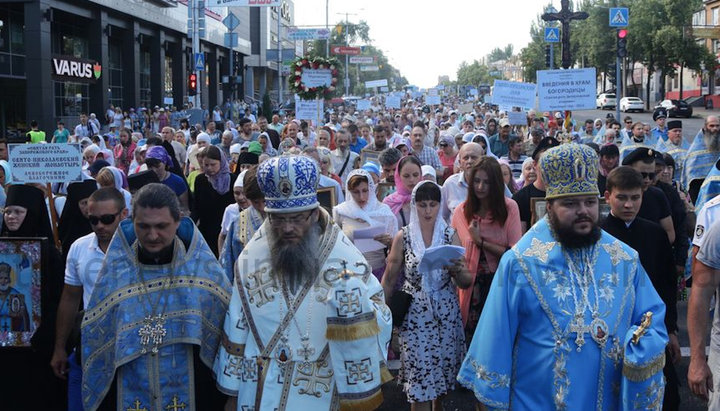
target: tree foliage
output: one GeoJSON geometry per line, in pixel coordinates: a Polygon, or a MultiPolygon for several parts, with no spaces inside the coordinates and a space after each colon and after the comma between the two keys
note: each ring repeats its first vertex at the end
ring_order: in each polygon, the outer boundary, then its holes
{"type": "MultiPolygon", "coordinates": [[[[341,96],[344,91],[344,81],[346,69],[350,82],[350,92],[359,95],[365,95],[364,81],[388,79],[389,83],[393,83],[397,90],[408,83],[407,79],[393,66],[389,63],[388,59],[381,50],[373,46],[370,36],[370,28],[367,22],[361,20],[358,24],[339,21],[331,31],[329,42],[331,47],[335,45],[346,45],[354,46],[362,44],[364,48],[362,55],[376,57],[376,64],[380,70],[376,71],[359,71],[359,65],[351,64],[346,68],[344,56],[336,56],[340,63],[338,76],[341,80],[334,95],[341,96]]],[[[326,57],[326,40],[317,40],[310,42],[306,54],[309,57],[321,56],[326,57]]]]}

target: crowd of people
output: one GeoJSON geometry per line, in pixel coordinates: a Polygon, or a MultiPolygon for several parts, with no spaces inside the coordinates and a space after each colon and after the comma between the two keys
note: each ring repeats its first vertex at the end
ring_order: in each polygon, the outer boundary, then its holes
{"type": "Polygon", "coordinates": [[[191,125],[182,112],[169,107],[138,111],[109,107],[104,124],[84,113],[70,129],[61,123],[50,138],[34,124],[27,143],[80,143],[83,155],[83,181],[46,185],[14,184],[5,142],[0,142],[0,196],[3,237],[45,237],[48,263],[42,273],[41,320],[3,305],[16,290],[10,270],[0,264],[0,336],[6,345],[12,332],[33,331],[30,349],[0,350],[6,369],[0,383],[9,393],[0,409],[20,410],[310,409],[375,409],[383,402],[381,385],[395,378],[414,410],[441,410],[443,398],[460,385],[473,391],[480,404],[498,409],[679,409],[681,403],[676,365],[680,358],[676,304],[687,296],[688,278],[693,278],[687,317],[692,356],[687,380],[695,394],[719,404],[720,319],[714,319],[709,360],[705,358],[707,312],[720,281],[720,144],[720,119],[710,115],[693,139],[685,139],[681,120],[669,120],[662,109],[653,113],[654,125],[614,118],[579,120],[569,112],[528,112],[526,124],[510,124],[508,112],[450,95],[442,105],[431,107],[407,95],[401,109],[386,109],[378,96],[367,111],[342,106],[329,108],[320,126],[287,114],[258,115],[257,108],[228,103],[209,112],[202,123],[191,125]],[[463,255],[431,262],[424,256],[441,246],[463,255]],[[397,377],[390,373],[391,360],[399,360],[397,377]],[[332,192],[328,202],[319,193],[332,192]]]}

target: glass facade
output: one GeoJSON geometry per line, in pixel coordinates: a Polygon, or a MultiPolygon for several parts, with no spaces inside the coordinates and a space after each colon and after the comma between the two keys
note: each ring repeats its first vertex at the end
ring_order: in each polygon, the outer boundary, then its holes
{"type": "MultiPolygon", "coordinates": [[[[56,118],[61,118],[68,117],[77,118],[80,113],[89,113],[89,85],[85,83],[61,81],[53,81],[54,95],[54,114],[56,118]]],[[[54,33],[52,45],[53,53],[81,58],[89,58],[89,43],[87,37],[77,32],[77,28],[72,26],[61,24],[56,24],[58,29],[54,33]]]]}
{"type": "Polygon", "coordinates": [[[0,76],[25,78],[25,46],[24,21],[22,13],[18,12],[17,7],[11,8],[7,6],[0,6],[0,18],[4,23],[5,27],[0,32],[0,76]]]}
{"type": "Polygon", "coordinates": [[[120,44],[112,41],[109,45],[109,58],[107,72],[109,83],[109,102],[115,107],[120,107],[127,110],[123,103],[123,79],[122,56],[122,48],[120,44]]]}
{"type": "Polygon", "coordinates": [[[149,108],[151,107],[151,71],[150,64],[151,66],[150,50],[143,48],[140,52],[140,84],[139,88],[140,96],[139,101],[140,105],[149,108]]]}

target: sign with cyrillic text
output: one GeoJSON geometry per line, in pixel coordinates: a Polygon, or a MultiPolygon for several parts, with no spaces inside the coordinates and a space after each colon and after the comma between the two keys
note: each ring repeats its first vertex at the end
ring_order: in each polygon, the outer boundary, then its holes
{"type": "Polygon", "coordinates": [[[595,109],[596,97],[596,72],[595,68],[586,68],[584,69],[548,70],[537,71],[537,85],[539,101],[540,111],[555,111],[574,110],[595,109]]]}
{"type": "Polygon", "coordinates": [[[56,144],[8,144],[8,160],[11,170],[13,183],[64,183],[82,180],[82,151],[78,143],[58,143],[56,144]]]}
{"type": "Polygon", "coordinates": [[[532,83],[513,82],[502,80],[495,80],[492,95],[492,103],[496,105],[502,106],[519,107],[529,109],[534,107],[536,91],[536,85],[532,83]]]}

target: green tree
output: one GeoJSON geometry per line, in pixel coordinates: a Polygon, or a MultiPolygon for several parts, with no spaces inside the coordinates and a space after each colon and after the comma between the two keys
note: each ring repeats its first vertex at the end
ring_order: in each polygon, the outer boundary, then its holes
{"type": "MultiPolygon", "coordinates": [[[[523,68],[523,77],[526,82],[535,82],[537,77],[535,73],[539,70],[544,70],[548,69],[545,59],[545,48],[546,44],[544,40],[544,29],[551,26],[540,18],[541,13],[537,16],[536,21],[532,23],[530,30],[531,40],[529,44],[520,51],[520,58],[523,68]]],[[[554,66],[558,67],[557,63],[560,59],[560,47],[555,47],[554,60],[554,66]]],[[[543,10],[547,8],[551,4],[548,4],[543,10]]]]}

